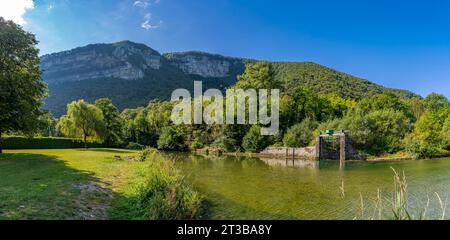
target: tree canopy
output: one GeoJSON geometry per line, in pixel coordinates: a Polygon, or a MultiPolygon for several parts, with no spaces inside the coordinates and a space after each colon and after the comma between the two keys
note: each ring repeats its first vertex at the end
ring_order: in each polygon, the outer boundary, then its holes
{"type": "Polygon", "coordinates": [[[99,108],[102,112],[104,119],[105,129],[105,133],[104,140],[107,146],[112,146],[112,147],[116,146],[116,147],[121,145],[123,137],[122,131],[122,127],[123,121],[118,110],[113,104],[111,99],[107,98],[103,98],[95,100],[95,106],[99,108]]]}
{"type": "Polygon", "coordinates": [[[67,115],[62,116],[59,122],[60,128],[64,135],[72,137],[79,137],[83,138],[86,148],[88,138],[90,139],[103,140],[105,135],[106,129],[103,113],[99,108],[94,105],[87,103],[83,100],[79,100],[73,102],[68,105],[67,115]]]}
{"type": "Polygon", "coordinates": [[[42,99],[47,95],[47,85],[41,80],[39,64],[40,64],[39,51],[36,47],[37,41],[34,35],[25,31],[18,25],[11,21],[6,21],[0,16],[0,154],[1,152],[1,135],[6,132],[12,131],[26,133],[36,130],[38,127],[38,119],[41,114],[42,99]]]}

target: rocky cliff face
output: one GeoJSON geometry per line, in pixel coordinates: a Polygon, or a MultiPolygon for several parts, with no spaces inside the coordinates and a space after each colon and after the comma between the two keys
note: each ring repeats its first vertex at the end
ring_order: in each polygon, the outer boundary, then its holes
{"type": "Polygon", "coordinates": [[[231,58],[205,53],[192,52],[168,54],[162,55],[146,45],[126,41],[110,44],[95,44],[41,57],[41,68],[43,72],[43,79],[49,84],[49,96],[45,101],[44,108],[51,111],[56,117],[65,113],[67,103],[79,99],[84,99],[91,102],[98,98],[105,97],[111,98],[120,109],[131,107],[145,106],[152,99],[169,99],[172,91],[178,88],[189,89],[193,87],[193,81],[198,80],[204,81],[204,87],[223,89],[232,85],[236,82],[236,76],[244,71],[244,63],[236,58],[231,58]]]}
{"type": "Polygon", "coordinates": [[[235,58],[230,58],[217,55],[196,52],[176,53],[170,53],[163,56],[156,51],[144,45],[134,43],[127,41],[111,44],[100,44],[90,45],[63,52],[43,56],[41,59],[41,65],[44,80],[49,83],[55,83],[79,81],[91,79],[110,78],[114,78],[126,80],[133,80],[142,79],[148,75],[152,74],[151,70],[160,70],[163,64],[167,64],[180,70],[186,74],[191,75],[197,75],[206,78],[223,78],[232,76],[238,68],[240,72],[244,67],[242,60],[235,58]]]}
{"type": "Polygon", "coordinates": [[[114,44],[102,44],[90,45],[72,50],[44,56],[41,59],[41,68],[43,71],[43,79],[49,83],[55,83],[76,81],[80,81],[89,79],[108,78],[115,78],[127,80],[134,80],[144,78],[146,69],[151,69],[158,70],[161,66],[161,62],[162,56],[157,52],[152,49],[142,45],[129,42],[121,42],[114,44]]]}
{"type": "Polygon", "coordinates": [[[185,52],[183,53],[173,53],[165,54],[165,56],[168,60],[170,64],[182,70],[184,73],[192,75],[198,75],[207,78],[219,78],[230,77],[234,72],[233,70],[237,68],[244,68],[242,59],[226,57],[218,55],[211,54],[198,52],[185,52]]]}

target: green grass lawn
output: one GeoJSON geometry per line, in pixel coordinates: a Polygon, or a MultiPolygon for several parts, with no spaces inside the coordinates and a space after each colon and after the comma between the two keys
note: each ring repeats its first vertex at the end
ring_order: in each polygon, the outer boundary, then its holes
{"type": "Polygon", "coordinates": [[[128,198],[133,197],[136,184],[147,176],[148,163],[125,160],[116,160],[114,156],[135,156],[139,152],[119,149],[64,149],[62,150],[7,150],[4,154],[0,154],[0,219],[90,219],[133,218],[132,214],[123,210],[128,198]]]}

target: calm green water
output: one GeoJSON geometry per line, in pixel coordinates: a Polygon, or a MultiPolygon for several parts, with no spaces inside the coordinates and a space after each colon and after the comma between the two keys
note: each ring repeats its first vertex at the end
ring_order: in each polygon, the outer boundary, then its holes
{"type": "MultiPolygon", "coordinates": [[[[391,214],[390,206],[391,196],[394,188],[392,167],[400,172],[404,171],[407,178],[410,213],[417,215],[424,210],[429,196],[430,201],[427,213],[428,218],[439,218],[442,212],[435,193],[438,192],[443,201],[450,196],[450,159],[369,163],[365,162],[355,163],[347,163],[341,167],[338,162],[309,162],[237,157],[208,157],[178,154],[167,156],[175,161],[177,165],[196,189],[202,193],[210,204],[210,218],[215,219],[330,219],[379,218],[379,214],[374,214],[374,207],[378,189],[382,196],[382,202],[385,206],[381,218],[390,218],[391,214]],[[341,190],[342,182],[344,182],[344,198],[341,190]],[[365,206],[361,209],[361,195],[365,206]]],[[[449,219],[448,213],[445,218],[449,219]]]]}

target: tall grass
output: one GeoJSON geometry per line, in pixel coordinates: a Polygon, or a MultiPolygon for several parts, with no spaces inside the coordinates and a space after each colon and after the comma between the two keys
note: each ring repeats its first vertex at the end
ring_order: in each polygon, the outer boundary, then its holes
{"type": "Polygon", "coordinates": [[[131,202],[138,211],[140,216],[145,219],[156,220],[167,220],[198,219],[201,205],[201,196],[185,182],[184,178],[176,169],[173,163],[165,159],[155,150],[149,149],[145,149],[139,157],[141,161],[147,161],[149,165],[149,174],[147,178],[136,187],[136,196],[131,202]]]}
{"type": "Polygon", "coordinates": [[[406,177],[404,173],[400,174],[392,167],[393,175],[394,190],[392,194],[392,199],[383,199],[380,189],[377,190],[377,196],[372,207],[373,207],[373,211],[371,215],[367,217],[366,212],[367,206],[361,193],[360,196],[360,203],[358,216],[354,219],[384,220],[425,220],[430,219],[441,220],[445,220],[446,213],[447,199],[443,201],[438,193],[435,193],[437,203],[439,204],[439,209],[433,209],[440,214],[439,219],[435,216],[428,216],[430,202],[430,198],[427,194],[427,200],[425,204],[416,208],[416,212],[413,214],[409,206],[408,190],[407,189],[408,186],[406,177]],[[391,213],[389,214],[383,214],[385,213],[391,213]]]}
{"type": "Polygon", "coordinates": [[[394,219],[399,220],[411,220],[412,218],[408,211],[407,188],[407,183],[405,174],[400,175],[395,169],[391,167],[392,170],[394,174],[394,192],[392,204],[392,210],[394,219]]]}

